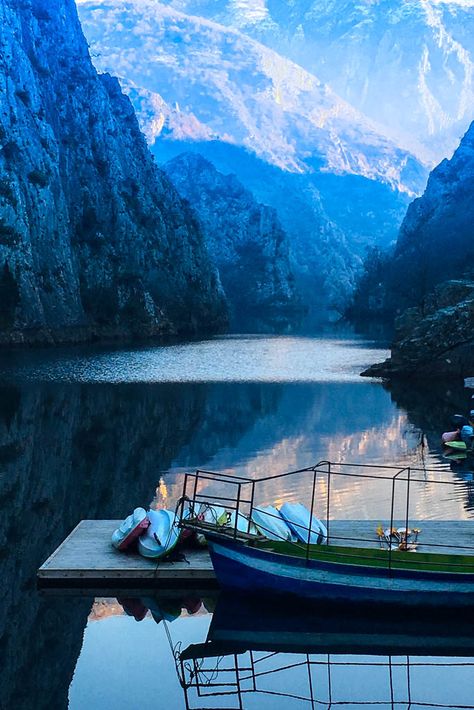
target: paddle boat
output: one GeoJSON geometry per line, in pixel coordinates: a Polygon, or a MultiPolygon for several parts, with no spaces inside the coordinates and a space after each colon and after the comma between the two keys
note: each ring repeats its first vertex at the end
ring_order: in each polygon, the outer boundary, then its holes
{"type": "Polygon", "coordinates": [[[163,509],[146,511],[142,508],[136,508],[121,524],[112,535],[112,545],[117,549],[122,552],[138,549],[139,553],[144,557],[158,560],[165,557],[171,553],[185,533],[179,527],[175,512],[163,509]]]}
{"type": "Polygon", "coordinates": [[[180,536],[180,530],[177,524],[176,516],[174,512],[169,510],[162,509],[160,510],[151,510],[147,513],[150,524],[144,534],[139,537],[138,542],[138,551],[144,557],[155,559],[160,559],[171,553],[178,543],[180,536]]]}
{"type": "Polygon", "coordinates": [[[138,507],[128,516],[114,532],[112,536],[112,545],[120,551],[124,551],[130,548],[147,529],[150,525],[150,521],[144,508],[138,507]]]}
{"type": "Polygon", "coordinates": [[[454,415],[453,419],[456,429],[452,431],[444,432],[441,437],[442,443],[449,453],[474,453],[474,410],[471,410],[468,418],[458,414],[454,415]]]}

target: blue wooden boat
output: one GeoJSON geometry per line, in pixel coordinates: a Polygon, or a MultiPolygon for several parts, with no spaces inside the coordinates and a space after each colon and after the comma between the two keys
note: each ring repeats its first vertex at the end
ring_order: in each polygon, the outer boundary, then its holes
{"type": "Polygon", "coordinates": [[[429,553],[393,552],[390,567],[388,550],[328,545],[310,545],[308,550],[286,542],[263,541],[247,542],[206,532],[211,557],[218,581],[224,589],[233,589],[261,595],[292,595],[307,599],[339,601],[356,601],[362,603],[393,603],[399,605],[448,606],[474,606],[474,560],[472,556],[429,553]]]}
{"type": "Polygon", "coordinates": [[[225,501],[225,505],[241,515],[244,507],[249,524],[247,533],[241,529],[201,524],[193,518],[181,523],[200,530],[206,537],[216,576],[221,587],[266,597],[288,595],[307,600],[392,604],[404,607],[474,607],[474,544],[456,548],[455,540],[446,545],[429,544],[429,550],[442,548],[443,552],[414,552],[415,545],[409,544],[409,489],[412,482],[425,485],[434,479],[439,490],[439,477],[431,479],[426,470],[421,477],[416,469],[395,470],[391,467],[379,467],[376,475],[368,465],[338,464],[341,473],[335,470],[336,464],[321,462],[311,468],[258,479],[251,479],[200,471],[185,476],[182,500],[188,500],[189,482],[195,495],[191,508],[206,497],[205,489],[209,482],[216,484],[208,494],[213,502],[225,501]],[[390,525],[388,529],[388,550],[370,540],[359,542],[345,538],[333,540],[326,528],[314,515],[315,510],[325,510],[327,525],[330,519],[329,498],[331,478],[338,474],[343,476],[376,477],[378,481],[385,480],[392,490],[390,525]],[[313,492],[309,500],[311,509],[303,515],[298,507],[296,518],[298,523],[295,528],[295,506],[289,507],[291,525],[298,533],[299,541],[270,539],[251,531],[250,527],[256,508],[254,503],[262,494],[258,491],[262,483],[266,491],[273,480],[299,474],[310,477],[313,492]],[[396,545],[392,544],[391,533],[394,529],[395,489],[401,483],[405,485],[406,495],[404,527],[398,529],[396,545]],[[327,501],[316,500],[317,476],[326,475],[327,501]],[[301,521],[307,520],[312,522],[303,531],[301,521]],[[348,474],[343,466],[352,466],[348,474]]]}

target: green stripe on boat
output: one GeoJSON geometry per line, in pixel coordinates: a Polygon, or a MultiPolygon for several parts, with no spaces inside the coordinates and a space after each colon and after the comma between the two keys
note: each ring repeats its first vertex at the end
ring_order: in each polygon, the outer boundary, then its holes
{"type": "MultiPolygon", "coordinates": [[[[398,569],[435,572],[474,574],[474,559],[472,555],[456,555],[436,553],[406,552],[395,550],[391,552],[391,568],[398,569]]],[[[388,550],[327,545],[310,545],[309,559],[345,565],[357,565],[375,568],[387,568],[390,554],[388,550]]],[[[268,552],[295,557],[306,558],[306,546],[299,546],[294,543],[275,541],[259,541],[254,547],[268,552]]]]}

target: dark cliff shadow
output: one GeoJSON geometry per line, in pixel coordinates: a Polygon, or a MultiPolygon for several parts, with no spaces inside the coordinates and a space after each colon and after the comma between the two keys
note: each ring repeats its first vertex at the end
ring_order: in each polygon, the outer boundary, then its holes
{"type": "Polygon", "coordinates": [[[239,397],[230,400],[226,391],[204,385],[125,385],[81,385],[0,387],[0,649],[2,660],[0,666],[1,708],[67,708],[68,690],[80,649],[91,601],[42,596],[36,589],[36,570],[80,520],[86,518],[122,519],[136,505],[148,506],[153,497],[162,473],[167,470],[182,449],[194,441],[194,455],[209,457],[228,439],[230,429],[234,445],[256,419],[274,409],[279,398],[276,391],[267,398],[250,386],[244,386],[239,397]]]}

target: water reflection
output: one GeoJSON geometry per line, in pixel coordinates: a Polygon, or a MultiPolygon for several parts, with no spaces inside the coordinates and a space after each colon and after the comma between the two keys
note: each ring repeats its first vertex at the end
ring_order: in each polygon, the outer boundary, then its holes
{"type": "Polygon", "coordinates": [[[198,391],[177,397],[167,389],[149,393],[109,388],[98,391],[87,386],[4,388],[0,393],[0,511],[0,649],[3,657],[0,666],[1,708],[61,708],[67,706],[67,690],[80,647],[82,633],[90,603],[41,598],[36,591],[36,570],[81,518],[120,518],[134,500],[150,501],[156,484],[159,466],[167,466],[187,439],[201,408],[203,392],[198,391]]]}
{"type": "MultiPolygon", "coordinates": [[[[171,503],[180,492],[182,471],[198,467],[237,471],[244,475],[258,475],[309,465],[323,458],[425,466],[462,482],[455,492],[438,501],[434,512],[448,518],[473,517],[472,479],[469,460],[458,463],[443,461],[438,442],[439,432],[447,427],[452,412],[469,410],[469,399],[461,387],[404,388],[395,384],[389,391],[377,383],[359,380],[355,370],[360,357],[367,365],[367,353],[358,342],[350,343],[343,358],[338,344],[321,356],[323,374],[311,382],[300,383],[294,339],[277,361],[270,342],[268,354],[260,341],[247,371],[293,367],[292,382],[195,382],[209,376],[213,356],[209,352],[203,370],[185,371],[186,361],[178,358],[175,372],[188,382],[141,384],[37,384],[33,381],[47,360],[48,378],[58,371],[59,353],[25,354],[2,359],[2,373],[8,372],[9,383],[0,388],[0,646],[0,708],[64,708],[91,601],[39,597],[35,587],[36,569],[82,518],[122,518],[135,504],[147,505],[153,498],[171,503]],[[337,373],[347,363],[349,375],[342,381],[337,373]]],[[[89,622],[77,674],[85,662],[90,683],[109,677],[110,707],[119,708],[114,695],[131,648],[152,644],[156,654],[136,659],[136,687],[159,696],[162,703],[176,708],[177,681],[169,680],[170,659],[165,654],[166,632],[148,616],[142,621],[145,632],[131,632],[133,619],[113,614],[99,622],[89,622]],[[91,638],[96,649],[87,662],[91,638]],[[112,629],[110,638],[102,629],[112,629]]],[[[372,516],[377,489],[346,486],[338,490],[338,511],[348,517],[372,516]]],[[[144,378],[149,358],[132,360],[131,369],[121,372],[124,360],[117,356],[110,366],[117,379],[144,378]]],[[[174,622],[187,624],[183,639],[203,641],[210,616],[200,615],[174,622]]],[[[67,379],[88,379],[89,361],[82,352],[75,360],[68,351],[67,379]]],[[[72,683],[71,707],[108,707],[95,694],[79,698],[72,683]]],[[[301,498],[302,490],[285,487],[267,490],[268,501],[301,498]]],[[[232,339],[229,351],[226,342],[217,343],[217,359],[227,367],[237,351],[232,339]]],[[[304,367],[313,368],[307,339],[297,341],[305,346],[304,367]]],[[[104,368],[103,352],[92,370],[100,381],[104,368]]],[[[151,378],[158,377],[161,365],[154,359],[151,378]]],[[[425,506],[422,513],[434,513],[425,506]]]]}
{"type": "Polygon", "coordinates": [[[388,355],[388,351],[382,350],[374,344],[342,332],[336,337],[275,336],[263,335],[228,335],[200,341],[130,349],[82,347],[0,353],[0,381],[109,383],[204,382],[355,382],[361,384],[359,374],[369,364],[388,355]]]}
{"type": "MultiPolygon", "coordinates": [[[[203,605],[190,616],[185,601],[163,599],[135,600],[135,604],[151,603],[152,613],[137,623],[115,601],[99,600],[94,604],[70,693],[70,708],[95,707],[120,709],[145,703],[158,694],[162,702],[170,701],[172,707],[193,710],[203,708],[333,708],[341,704],[350,708],[376,706],[388,709],[411,707],[472,708],[474,630],[472,617],[462,619],[451,614],[434,619],[430,613],[391,612],[340,607],[317,609],[272,602],[245,599],[238,596],[221,595],[212,618],[203,605]]],[[[127,600],[123,608],[134,615],[130,610],[133,600],[127,600]]]]}
{"type": "Polygon", "coordinates": [[[436,380],[428,382],[411,382],[395,381],[385,386],[397,408],[406,411],[407,416],[415,429],[421,432],[426,445],[424,452],[425,460],[438,460],[443,463],[443,467],[449,467],[454,479],[462,482],[464,487],[453,490],[453,495],[462,496],[464,506],[471,514],[474,509],[474,457],[470,456],[454,458],[450,458],[443,455],[440,439],[441,432],[452,429],[452,416],[456,413],[467,414],[471,408],[471,396],[472,392],[464,387],[462,382],[449,382],[436,380]]]}
{"type": "MultiPolygon", "coordinates": [[[[27,385],[3,387],[0,393],[0,576],[3,603],[0,607],[0,644],[4,660],[0,670],[2,685],[10,704],[18,706],[25,688],[20,671],[36,660],[42,643],[48,646],[41,657],[65,667],[62,689],[72,671],[85,611],[80,605],[68,614],[58,606],[40,601],[34,588],[36,568],[82,518],[121,518],[136,504],[147,505],[154,495],[169,502],[180,492],[180,473],[185,469],[199,466],[257,474],[281,471],[329,457],[391,463],[422,462],[465,481],[456,493],[438,501],[438,510],[444,517],[461,518],[472,512],[472,481],[464,480],[465,470],[450,471],[449,464],[443,464],[435,446],[440,426],[455,409],[462,409],[464,393],[447,395],[393,390],[389,393],[376,384],[323,383],[304,384],[197,384],[97,386],[85,385],[27,385]],[[58,628],[69,628],[70,648],[58,628]],[[424,432],[429,446],[420,449],[420,430],[424,432]]],[[[366,500],[362,514],[372,518],[370,501],[377,501],[377,489],[346,486],[338,491],[338,509],[347,517],[362,517],[358,501],[366,500]]],[[[268,500],[301,498],[301,490],[268,488],[268,500]]],[[[423,513],[433,514],[426,506],[423,513]]]]}

